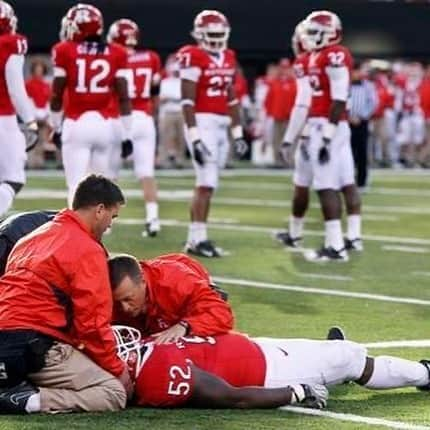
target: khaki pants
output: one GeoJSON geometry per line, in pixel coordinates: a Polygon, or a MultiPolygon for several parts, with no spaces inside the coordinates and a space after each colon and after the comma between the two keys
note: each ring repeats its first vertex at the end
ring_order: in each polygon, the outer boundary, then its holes
{"type": "Polygon", "coordinates": [[[166,160],[170,156],[174,156],[178,162],[183,162],[184,158],[185,149],[184,126],[184,122],[182,112],[165,112],[159,117],[159,135],[160,139],[159,158],[161,160],[166,160]]]}
{"type": "Polygon", "coordinates": [[[279,120],[274,120],[273,129],[273,141],[272,141],[275,159],[275,164],[279,165],[283,165],[283,161],[279,151],[280,151],[280,147],[283,141],[283,139],[288,122],[286,119],[285,121],[279,120]]]}
{"type": "Polygon", "coordinates": [[[117,378],[101,368],[78,350],[67,344],[56,342],[46,354],[46,365],[41,371],[29,375],[29,380],[40,389],[41,401],[41,412],[60,412],[83,411],[91,412],[108,411],[116,411],[125,407],[126,401],[126,393],[122,385],[117,378]]]}

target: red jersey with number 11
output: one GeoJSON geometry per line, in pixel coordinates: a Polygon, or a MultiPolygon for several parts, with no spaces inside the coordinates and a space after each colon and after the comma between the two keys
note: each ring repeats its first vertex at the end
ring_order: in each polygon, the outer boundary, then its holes
{"type": "Polygon", "coordinates": [[[196,83],[197,87],[196,91],[195,112],[225,115],[228,113],[228,88],[234,84],[236,69],[236,56],[233,50],[227,49],[217,54],[211,54],[198,46],[194,45],[188,45],[181,48],[178,52],[177,56],[181,70],[192,69],[196,72],[197,79],[196,83]]]}

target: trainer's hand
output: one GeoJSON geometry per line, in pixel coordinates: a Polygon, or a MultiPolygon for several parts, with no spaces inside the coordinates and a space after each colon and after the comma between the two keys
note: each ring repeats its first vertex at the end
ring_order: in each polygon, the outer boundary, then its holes
{"type": "Polygon", "coordinates": [[[26,152],[32,151],[38,142],[39,139],[38,126],[36,121],[32,121],[26,124],[25,125],[23,131],[25,136],[26,144],[26,152]]]}
{"type": "Polygon", "coordinates": [[[206,158],[211,156],[211,152],[209,150],[200,139],[197,140],[193,142],[192,141],[193,154],[192,154],[194,159],[200,166],[204,166],[205,162],[206,162],[206,158]]]}
{"type": "Polygon", "coordinates": [[[125,366],[123,371],[121,375],[118,378],[121,383],[124,387],[125,390],[127,394],[127,398],[131,400],[134,390],[134,385],[130,375],[129,370],[127,366],[125,366]]]}
{"type": "Polygon", "coordinates": [[[155,338],[154,343],[157,344],[161,344],[174,343],[182,337],[186,335],[186,329],[183,325],[179,324],[175,324],[175,325],[165,330],[152,335],[155,338]]]}
{"type": "Polygon", "coordinates": [[[244,138],[236,138],[238,139],[234,139],[234,147],[235,153],[240,157],[242,157],[247,153],[248,149],[248,145],[244,138]]]}
{"type": "Polygon", "coordinates": [[[325,386],[317,384],[310,385],[308,384],[299,384],[290,386],[292,392],[291,405],[297,404],[305,407],[317,409],[322,409],[326,407],[329,394],[325,386]]]}
{"type": "Polygon", "coordinates": [[[131,140],[130,139],[126,139],[121,142],[121,157],[124,159],[131,155],[133,151],[133,144],[131,140]]]}

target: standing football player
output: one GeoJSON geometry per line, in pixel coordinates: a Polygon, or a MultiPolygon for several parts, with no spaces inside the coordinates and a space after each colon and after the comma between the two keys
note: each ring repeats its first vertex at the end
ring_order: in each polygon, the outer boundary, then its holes
{"type": "Polygon", "coordinates": [[[131,114],[131,105],[128,95],[126,77],[127,54],[124,48],[115,44],[107,44],[102,41],[103,19],[101,12],[92,5],[81,3],[70,8],[62,22],[65,28],[65,40],[56,44],[52,51],[54,70],[54,79],[52,84],[51,111],[51,122],[57,137],[61,134],[63,162],[68,190],[68,200],[70,206],[74,191],[80,180],[89,172],[107,174],[109,169],[109,160],[111,147],[114,143],[114,133],[112,122],[108,116],[108,106],[113,94],[118,95],[121,118],[125,132],[124,140],[131,146],[130,135],[132,119],[131,114]],[[67,103],[65,107],[63,124],[63,96],[67,89],[67,103]]]}
{"type": "Polygon", "coordinates": [[[11,207],[15,196],[20,190],[25,182],[25,170],[26,152],[34,147],[37,142],[38,131],[33,106],[26,92],[23,73],[24,57],[27,51],[27,39],[23,36],[16,33],[17,18],[13,9],[6,1],[0,1],[0,145],[1,149],[0,164],[0,216],[4,215],[11,207]],[[18,125],[16,113],[23,122],[24,135],[18,125]]]}
{"type": "Polygon", "coordinates": [[[247,145],[243,138],[243,130],[240,124],[239,103],[234,92],[233,85],[237,66],[235,52],[227,48],[230,31],[229,22],[223,14],[214,10],[204,10],[195,17],[192,35],[198,44],[183,46],[178,53],[178,59],[181,69],[181,94],[187,144],[191,154],[196,175],[196,183],[191,208],[191,219],[185,251],[197,255],[207,257],[220,257],[224,251],[208,239],[207,223],[212,195],[218,184],[220,170],[226,164],[229,148],[229,130],[230,126],[236,152],[240,155],[246,153],[247,145]]]}
{"type": "MultiPolygon", "coordinates": [[[[132,102],[133,116],[132,136],[133,146],[134,172],[141,183],[146,207],[146,234],[154,237],[160,230],[160,224],[158,212],[157,193],[157,187],[154,177],[154,171],[156,144],[156,131],[153,116],[153,98],[158,96],[161,77],[161,61],[159,56],[156,52],[147,49],[141,50],[136,49],[139,42],[140,31],[138,25],[130,19],[121,19],[114,22],[108,30],[107,41],[116,43],[126,47],[128,54],[128,62],[125,76],[127,80],[129,96],[132,102]]],[[[118,151],[114,151],[112,162],[119,161],[118,151]]],[[[116,99],[114,101],[115,108],[117,105],[116,99]]]]}

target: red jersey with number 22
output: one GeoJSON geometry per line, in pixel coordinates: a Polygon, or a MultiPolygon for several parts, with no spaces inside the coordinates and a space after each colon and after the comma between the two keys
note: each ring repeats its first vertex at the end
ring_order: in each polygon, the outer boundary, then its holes
{"type": "Polygon", "coordinates": [[[193,393],[194,387],[194,377],[191,363],[196,366],[223,379],[228,383],[236,387],[251,386],[263,386],[266,372],[266,360],[259,346],[246,336],[239,334],[227,334],[213,337],[197,337],[183,338],[175,344],[157,345],[149,342],[145,353],[143,366],[136,380],[135,393],[137,404],[142,406],[161,407],[174,407],[183,405],[189,400],[193,393]]]}
{"type": "Polygon", "coordinates": [[[236,56],[233,50],[227,49],[217,55],[208,53],[208,52],[196,45],[187,45],[179,50],[177,56],[181,69],[195,68],[199,70],[199,76],[197,82],[195,105],[195,112],[225,115],[228,113],[228,88],[234,84],[236,69],[236,56]]]}
{"type": "Polygon", "coordinates": [[[104,117],[109,117],[109,103],[114,92],[115,77],[122,76],[127,64],[127,52],[122,46],[115,44],[106,44],[101,50],[96,43],[90,42],[77,43],[70,41],[65,41],[55,45],[52,50],[53,64],[66,77],[66,87],[69,101],[65,107],[65,116],[72,119],[76,119],[86,111],[97,111],[104,117]]]}
{"type": "MultiPolygon", "coordinates": [[[[330,90],[330,80],[326,70],[329,67],[346,67],[350,77],[353,64],[353,60],[349,51],[346,47],[339,45],[334,45],[323,48],[322,50],[313,52],[309,55],[308,64],[308,72],[311,85],[313,89],[312,100],[309,117],[329,117],[331,105],[333,101],[330,90]]],[[[346,119],[346,111],[342,118],[346,119]]]]}

